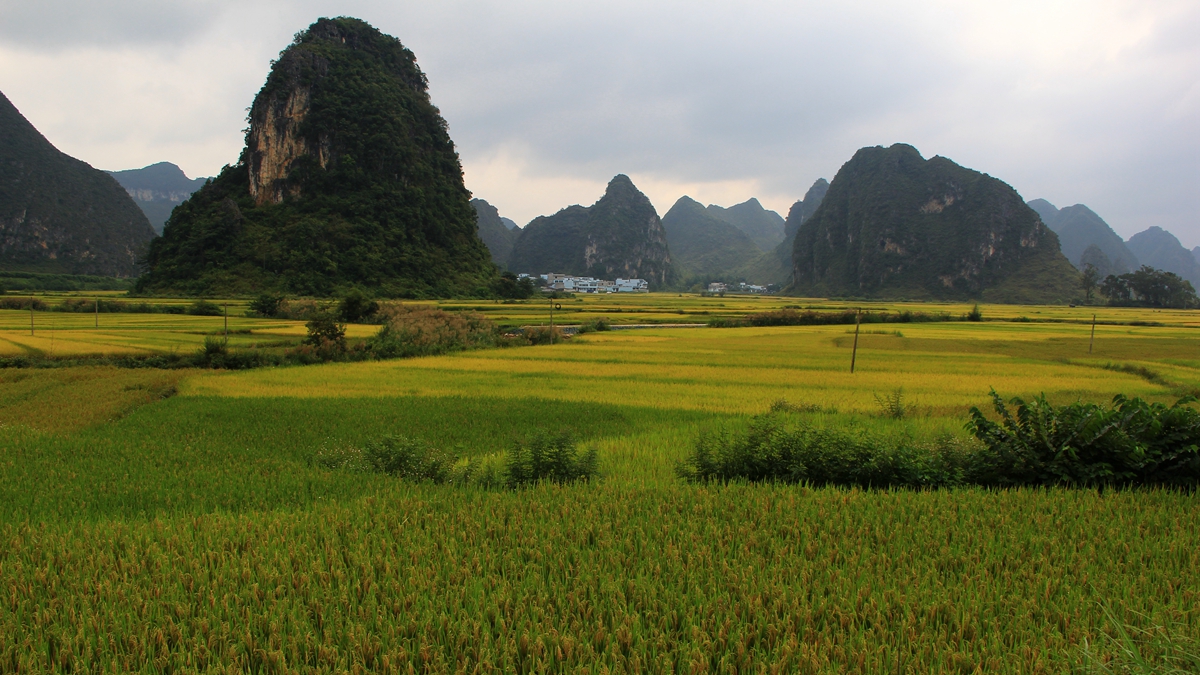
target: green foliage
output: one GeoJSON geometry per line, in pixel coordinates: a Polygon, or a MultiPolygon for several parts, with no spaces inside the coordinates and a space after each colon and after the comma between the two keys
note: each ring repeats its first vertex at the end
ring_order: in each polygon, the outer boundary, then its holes
{"type": "Polygon", "coordinates": [[[495,295],[504,299],[528,299],[536,293],[537,289],[531,276],[518,279],[517,275],[511,272],[505,272],[492,283],[492,290],[495,295]]]}
{"type": "Polygon", "coordinates": [[[897,487],[918,488],[948,487],[961,484],[969,464],[969,451],[951,437],[931,445],[914,443],[910,438],[873,433],[864,429],[818,428],[802,421],[792,420],[789,409],[780,407],[751,421],[749,430],[744,436],[725,432],[702,434],[689,455],[675,467],[677,475],[687,482],[746,480],[754,482],[804,483],[815,486],[830,485],[881,488],[897,487]]]}
{"type": "Polygon", "coordinates": [[[1091,264],[1085,264],[1080,279],[1080,286],[1084,293],[1085,301],[1090,303],[1099,284],[1100,273],[1095,265],[1091,264]]]}
{"type": "MultiPolygon", "coordinates": [[[[661,219],[666,234],[673,266],[689,275],[701,277],[727,275],[737,268],[749,264],[762,255],[762,251],[748,235],[734,225],[712,214],[696,201],[684,195],[661,219]]],[[[781,221],[778,229],[781,236],[783,227],[781,221]]]]}
{"type": "Polygon", "coordinates": [[[890,394],[886,394],[882,396],[873,393],[873,397],[879,409],[881,417],[897,420],[904,419],[909,412],[911,407],[905,400],[902,388],[898,388],[890,394]]]}
{"type": "Polygon", "coordinates": [[[222,316],[223,311],[221,306],[206,300],[196,300],[187,309],[185,313],[196,316],[222,316]]]}
{"type": "Polygon", "coordinates": [[[338,320],[337,316],[330,312],[324,311],[316,314],[306,323],[307,335],[302,344],[316,348],[319,359],[323,361],[336,360],[346,353],[346,325],[338,320]]]}
{"type": "Polygon", "coordinates": [[[260,317],[269,318],[276,317],[282,309],[286,300],[284,296],[279,294],[268,292],[264,292],[255,297],[249,304],[249,310],[255,315],[260,317]]]}
{"type": "Polygon", "coordinates": [[[605,316],[585,321],[577,327],[576,334],[584,334],[594,332],[603,332],[611,330],[611,320],[605,316]]]}
{"type": "Polygon", "coordinates": [[[539,431],[523,442],[517,442],[506,454],[506,485],[511,489],[527,486],[540,482],[567,483],[590,480],[599,476],[596,450],[592,447],[580,455],[576,447],[576,442],[570,433],[564,432],[553,436],[539,431]]]}
{"type": "Polygon", "coordinates": [[[522,334],[523,339],[530,345],[562,344],[567,338],[559,325],[552,328],[548,326],[531,326],[525,328],[522,334]]]}
{"type": "Polygon", "coordinates": [[[395,477],[420,482],[444,483],[449,479],[451,469],[458,458],[453,453],[442,451],[423,440],[404,436],[385,436],[378,440],[368,442],[363,450],[363,458],[372,470],[395,477]]]}
{"type": "Polygon", "coordinates": [[[132,280],[126,278],[80,275],[34,273],[30,272],[0,271],[0,285],[10,291],[58,291],[62,292],[107,290],[112,291],[129,291],[133,286],[132,280]]]}
{"type": "Polygon", "coordinates": [[[470,312],[453,313],[422,305],[390,305],[381,312],[385,322],[379,332],[366,343],[365,350],[376,358],[389,358],[436,355],[458,351],[499,346],[505,343],[503,337],[495,324],[478,314],[470,312]]]}
{"type": "Polygon", "coordinates": [[[1139,270],[1121,275],[1110,275],[1105,279],[1100,288],[1102,294],[1106,296],[1110,305],[1125,306],[1141,306],[1186,309],[1200,307],[1200,302],[1191,283],[1170,272],[1159,270],[1143,265],[1139,270]]]}
{"type": "Polygon", "coordinates": [[[137,280],[139,292],[203,294],[216,291],[246,294],[268,289],[309,296],[329,296],[338,288],[361,287],[380,297],[416,297],[485,294],[497,271],[476,232],[476,218],[462,180],[461,166],[443,118],[429,99],[427,82],[412,53],[397,41],[355,18],[319,19],[280,55],[251,107],[247,146],[241,158],[176,209],[145,257],[149,271],[137,280]],[[278,109],[299,89],[308,93],[309,106],[302,120],[286,132],[310,148],[321,148],[322,160],[307,155],[296,160],[276,186],[283,201],[257,201],[250,194],[250,166],[256,161],[255,130],[269,123],[270,111],[278,109]]]}
{"type": "Polygon", "coordinates": [[[338,318],[347,323],[360,323],[376,314],[380,308],[379,303],[373,300],[358,289],[353,289],[343,297],[338,306],[338,318]]]}
{"type": "Polygon", "coordinates": [[[1185,405],[1195,400],[1187,396],[1171,407],[1117,395],[1111,408],[1085,402],[1055,407],[1041,395],[1027,402],[1015,397],[1009,403],[1018,407],[1014,417],[1001,397],[992,391],[993,406],[1001,423],[990,421],[977,407],[971,407],[968,429],[986,446],[977,459],[972,481],[984,485],[1009,486],[1025,485],[1116,486],[1166,485],[1194,487],[1200,483],[1200,413],[1185,405]]]}
{"type": "Polygon", "coordinates": [[[967,321],[974,322],[979,322],[983,320],[982,314],[979,308],[979,304],[975,304],[970,312],[966,316],[967,321]]]}
{"type": "Polygon", "coordinates": [[[44,301],[39,298],[15,296],[0,297],[0,309],[17,310],[26,310],[45,311],[49,309],[48,305],[44,301]]]}

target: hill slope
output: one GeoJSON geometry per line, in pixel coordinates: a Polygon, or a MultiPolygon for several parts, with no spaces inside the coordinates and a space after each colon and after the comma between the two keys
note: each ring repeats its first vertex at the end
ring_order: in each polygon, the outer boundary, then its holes
{"type": "Polygon", "coordinates": [[[914,147],[901,144],[860,149],[839,171],[816,213],[798,227],[794,253],[795,293],[812,295],[964,299],[977,298],[1000,302],[1058,302],[1074,297],[1078,274],[1060,252],[1057,237],[1011,187],[993,177],[964,168],[941,156],[925,160],[914,147]]]}
{"type": "Polygon", "coordinates": [[[156,233],[161,233],[162,229],[174,208],[187,199],[205,184],[206,178],[189,179],[179,167],[169,162],[161,162],[139,169],[106,172],[116,179],[145,214],[156,233]]]}
{"type": "Polygon", "coordinates": [[[427,82],[412,53],[397,40],[354,18],[317,20],[280,55],[252,105],[246,145],[239,160],[176,209],[148,254],[150,271],[138,281],[140,291],[189,293],[248,292],[269,288],[322,296],[348,286],[360,286],[388,296],[405,297],[479,292],[497,273],[486,247],[476,234],[476,217],[462,179],[462,169],[445,121],[429,99],[427,82]]]}
{"type": "Polygon", "coordinates": [[[626,175],[618,175],[611,180],[603,197],[590,207],[570,206],[551,216],[540,216],[523,228],[510,257],[508,267],[513,272],[536,274],[553,272],[602,278],[643,278],[656,287],[672,282],[674,274],[666,236],[662,223],[649,199],[637,189],[626,175]]]}
{"type": "Polygon", "coordinates": [[[0,266],[12,270],[129,277],[138,274],[137,255],[155,235],[145,216],[125,191],[111,176],[59,151],[27,121],[8,99],[0,92],[0,266]]]}
{"type": "Polygon", "coordinates": [[[785,239],[775,247],[736,272],[752,283],[784,286],[791,283],[793,272],[792,258],[796,234],[801,224],[815,213],[828,190],[829,184],[824,178],[819,178],[809,189],[802,200],[795,202],[790,209],[784,227],[785,239]]]}
{"type": "Polygon", "coordinates": [[[500,217],[497,209],[486,201],[481,199],[472,199],[471,204],[476,211],[478,235],[487,247],[494,263],[502,268],[506,265],[515,241],[520,234],[509,229],[500,217]]]}
{"type": "Polygon", "coordinates": [[[1111,273],[1120,274],[1137,269],[1139,265],[1138,257],[1126,246],[1125,241],[1101,218],[1085,205],[1077,204],[1060,210],[1044,199],[1030,201],[1029,206],[1037,211],[1046,225],[1058,235],[1062,252],[1075,267],[1082,270],[1084,252],[1091,246],[1096,246],[1108,260],[1111,273]]]}
{"type": "Polygon", "coordinates": [[[761,252],[751,239],[742,231],[728,222],[713,216],[711,206],[707,209],[699,203],[687,196],[682,196],[662,218],[662,223],[665,230],[673,264],[680,273],[710,277],[721,277],[759,257],[761,252]]]}
{"type": "Polygon", "coordinates": [[[775,212],[764,208],[756,198],[752,198],[747,201],[728,208],[712,205],[706,207],[710,214],[734,226],[747,235],[762,252],[770,251],[784,239],[784,219],[775,212]]]}
{"type": "Polygon", "coordinates": [[[1154,226],[1131,237],[1127,244],[1129,248],[1137,257],[1141,264],[1176,274],[1182,278],[1191,282],[1194,287],[1200,288],[1200,267],[1191,251],[1186,250],[1175,236],[1159,227],[1154,226]]]}

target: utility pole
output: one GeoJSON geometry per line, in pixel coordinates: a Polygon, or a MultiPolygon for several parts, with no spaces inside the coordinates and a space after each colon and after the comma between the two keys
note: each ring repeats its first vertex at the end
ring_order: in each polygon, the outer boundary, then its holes
{"type": "Polygon", "coordinates": [[[554,299],[555,298],[551,297],[550,302],[550,342],[552,346],[554,343],[554,319],[553,315],[554,307],[554,299]]]}
{"type": "Polygon", "coordinates": [[[1089,349],[1088,353],[1092,354],[1094,342],[1095,329],[1096,325],[1096,314],[1093,314],[1093,320],[1091,330],[1091,336],[1089,344],[1089,349]]]}
{"type": "Polygon", "coordinates": [[[30,298],[30,332],[31,336],[34,336],[34,298],[32,295],[30,298]]]}
{"type": "Polygon", "coordinates": [[[856,355],[860,324],[860,319],[861,313],[856,310],[855,321],[855,330],[852,353],[852,359],[850,369],[852,375],[855,371],[856,355]]]}
{"type": "Polygon", "coordinates": [[[95,303],[94,307],[95,311],[94,315],[95,317],[95,327],[98,328],[98,297],[94,299],[95,303]]]}
{"type": "Polygon", "coordinates": [[[226,345],[228,341],[228,303],[227,300],[224,304],[224,341],[226,345]]]}

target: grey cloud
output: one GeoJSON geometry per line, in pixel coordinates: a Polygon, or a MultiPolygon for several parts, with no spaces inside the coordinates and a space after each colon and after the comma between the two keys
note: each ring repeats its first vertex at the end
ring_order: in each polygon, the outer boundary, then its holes
{"type": "Polygon", "coordinates": [[[96,45],[118,47],[143,44],[177,44],[201,34],[221,18],[223,8],[232,3],[213,0],[190,0],[185,3],[156,0],[0,0],[0,42],[51,51],[96,45]]]}

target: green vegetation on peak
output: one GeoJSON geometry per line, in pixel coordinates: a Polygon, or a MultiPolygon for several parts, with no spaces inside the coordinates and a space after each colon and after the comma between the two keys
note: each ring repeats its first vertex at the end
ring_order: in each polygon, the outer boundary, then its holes
{"type": "Polygon", "coordinates": [[[427,82],[411,50],[359,19],[319,19],[280,54],[250,110],[246,144],[240,159],[176,209],[146,258],[149,271],[138,281],[139,292],[201,294],[257,292],[266,289],[325,296],[341,288],[362,287],[381,295],[400,297],[441,296],[483,293],[498,273],[476,231],[476,217],[463,181],[461,166],[444,119],[429,99],[427,82]]]}
{"type": "Polygon", "coordinates": [[[514,272],[540,274],[552,272],[609,279],[622,278],[642,278],[657,288],[670,283],[675,279],[666,235],[661,221],[649,199],[624,175],[617,175],[609,182],[604,196],[590,207],[570,206],[551,216],[540,216],[525,226],[515,244],[507,267],[514,272]]]}
{"type": "Polygon", "coordinates": [[[756,198],[751,198],[745,202],[726,208],[711,204],[706,208],[711,215],[736,227],[747,235],[762,252],[771,250],[784,240],[785,221],[778,213],[764,208],[756,198]]]}
{"type": "Polygon", "coordinates": [[[137,256],[155,234],[149,222],[126,192],[111,176],[59,151],[0,92],[0,270],[57,274],[129,277],[137,274],[137,256]]]}
{"type": "Polygon", "coordinates": [[[959,166],[949,159],[936,156],[926,161],[913,146],[900,144],[860,149],[839,171],[816,213],[798,228],[793,258],[795,274],[793,292],[805,295],[957,299],[980,298],[995,302],[1064,302],[1078,295],[1078,273],[1060,253],[1057,237],[1009,185],[988,175],[959,166]]]}
{"type": "Polygon", "coordinates": [[[682,196],[662,218],[673,263],[682,275],[694,275],[702,277],[722,277],[734,270],[758,258],[762,253],[748,235],[730,223],[713,215],[711,205],[708,209],[688,196],[682,196]]]}

